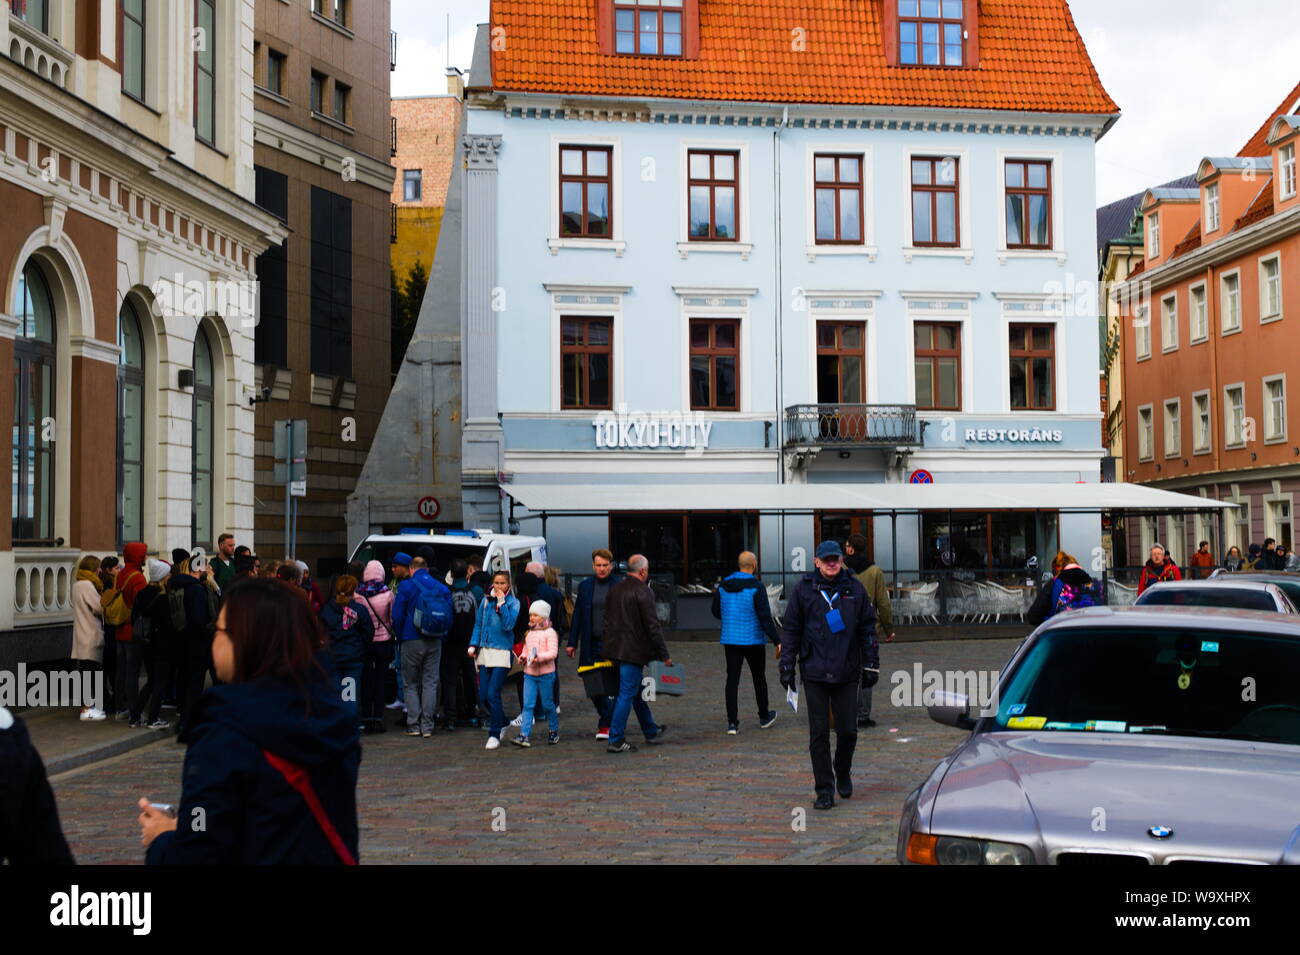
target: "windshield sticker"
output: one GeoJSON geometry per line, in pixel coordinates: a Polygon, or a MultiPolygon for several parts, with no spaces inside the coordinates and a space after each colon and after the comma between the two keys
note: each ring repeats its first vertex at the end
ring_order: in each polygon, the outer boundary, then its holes
{"type": "Polygon", "coordinates": [[[1048,730],[1067,731],[1081,731],[1085,730],[1085,723],[1079,722],[1075,723],[1067,722],[1047,722],[1044,728],[1048,730]]]}
{"type": "Polygon", "coordinates": [[[1150,726],[1131,726],[1127,729],[1129,733],[1167,732],[1167,726],[1161,725],[1154,725],[1150,726]]]}
{"type": "Polygon", "coordinates": [[[1007,726],[1010,729],[1019,729],[1034,730],[1043,729],[1046,723],[1046,717],[1034,716],[1015,716],[1008,719],[1007,726]]]}
{"type": "Polygon", "coordinates": [[[1022,715],[1026,708],[1026,704],[1022,703],[1010,705],[1008,709],[1008,714],[1014,716],[1022,715]]]}
{"type": "Polygon", "coordinates": [[[1085,725],[1085,730],[1088,731],[1122,733],[1126,731],[1127,723],[1123,721],[1095,720],[1089,720],[1085,725]]]}
{"type": "Polygon", "coordinates": [[[1201,646],[1201,652],[1208,653],[1219,653],[1219,643],[1216,641],[1202,641],[1201,646]]]}

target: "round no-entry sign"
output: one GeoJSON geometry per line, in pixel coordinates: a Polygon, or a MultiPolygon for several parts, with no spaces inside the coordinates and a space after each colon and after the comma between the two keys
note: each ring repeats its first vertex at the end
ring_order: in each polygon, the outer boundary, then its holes
{"type": "Polygon", "coordinates": [[[913,470],[909,478],[909,483],[914,484],[930,484],[934,483],[933,475],[928,471],[923,469],[913,470]]]}
{"type": "Polygon", "coordinates": [[[440,503],[435,497],[429,496],[421,499],[418,504],[417,509],[420,517],[425,520],[433,520],[437,518],[440,512],[440,503]]]}

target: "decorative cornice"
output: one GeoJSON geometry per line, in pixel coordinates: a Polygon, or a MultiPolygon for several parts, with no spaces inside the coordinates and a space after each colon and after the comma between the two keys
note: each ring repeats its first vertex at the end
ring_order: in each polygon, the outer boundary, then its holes
{"type": "Polygon", "coordinates": [[[120,361],[120,350],[117,344],[83,336],[73,336],[70,340],[69,354],[74,358],[83,358],[115,365],[120,361]]]}
{"type": "Polygon", "coordinates": [[[759,290],[755,288],[694,287],[673,286],[673,290],[680,297],[692,297],[751,298],[757,295],[759,290]]]}
{"type": "Polygon", "coordinates": [[[16,336],[20,322],[19,317],[0,313],[0,339],[13,340],[16,336]]]}
{"type": "Polygon", "coordinates": [[[503,136],[499,135],[465,135],[461,141],[468,170],[495,171],[498,166],[498,160],[503,141],[503,136]]]}
{"type": "Polygon", "coordinates": [[[280,151],[316,165],[321,165],[323,160],[331,162],[335,171],[342,175],[347,161],[352,161],[357,181],[386,193],[391,192],[396,175],[395,168],[383,161],[360,153],[344,145],[317,135],[305,129],[259,110],[254,113],[254,142],[280,151]]]}

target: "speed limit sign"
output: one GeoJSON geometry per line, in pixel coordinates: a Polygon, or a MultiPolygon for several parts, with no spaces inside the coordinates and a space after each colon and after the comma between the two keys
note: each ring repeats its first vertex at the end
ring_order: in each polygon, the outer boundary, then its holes
{"type": "Polygon", "coordinates": [[[429,496],[421,499],[418,504],[417,508],[419,515],[423,520],[430,521],[435,520],[438,516],[441,509],[439,501],[435,497],[429,496]]]}

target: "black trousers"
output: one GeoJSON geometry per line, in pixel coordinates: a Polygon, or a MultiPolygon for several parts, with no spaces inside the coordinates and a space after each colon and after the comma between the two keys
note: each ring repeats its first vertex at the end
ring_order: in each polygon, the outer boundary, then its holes
{"type": "Polygon", "coordinates": [[[136,709],[131,714],[132,720],[150,723],[158,720],[164,694],[174,677],[176,668],[174,659],[155,655],[147,649],[145,654],[146,682],[139,695],[136,709]]]}
{"type": "Polygon", "coordinates": [[[847,781],[851,775],[852,760],[857,740],[857,682],[834,684],[805,680],[802,686],[803,702],[809,718],[810,743],[809,747],[817,795],[834,795],[836,778],[847,781]],[[837,743],[833,763],[830,750],[830,718],[834,714],[837,743]]]}
{"type": "Polygon", "coordinates": [[[769,712],[769,698],[765,671],[767,644],[761,644],[744,646],[727,644],[723,646],[725,652],[726,668],[725,699],[728,723],[738,722],[738,690],[743,664],[748,664],[753,682],[755,696],[760,722],[766,720],[769,712]]]}
{"type": "Polygon", "coordinates": [[[360,693],[360,717],[361,721],[374,720],[382,720],[385,708],[385,683],[388,667],[393,659],[393,640],[369,643],[365,648],[362,666],[360,693]]]}
{"type": "Polygon", "coordinates": [[[178,691],[178,704],[181,716],[177,732],[183,732],[191,727],[198,700],[204,690],[209,667],[212,665],[210,643],[201,643],[195,639],[185,644],[184,656],[177,679],[178,691]]]}

